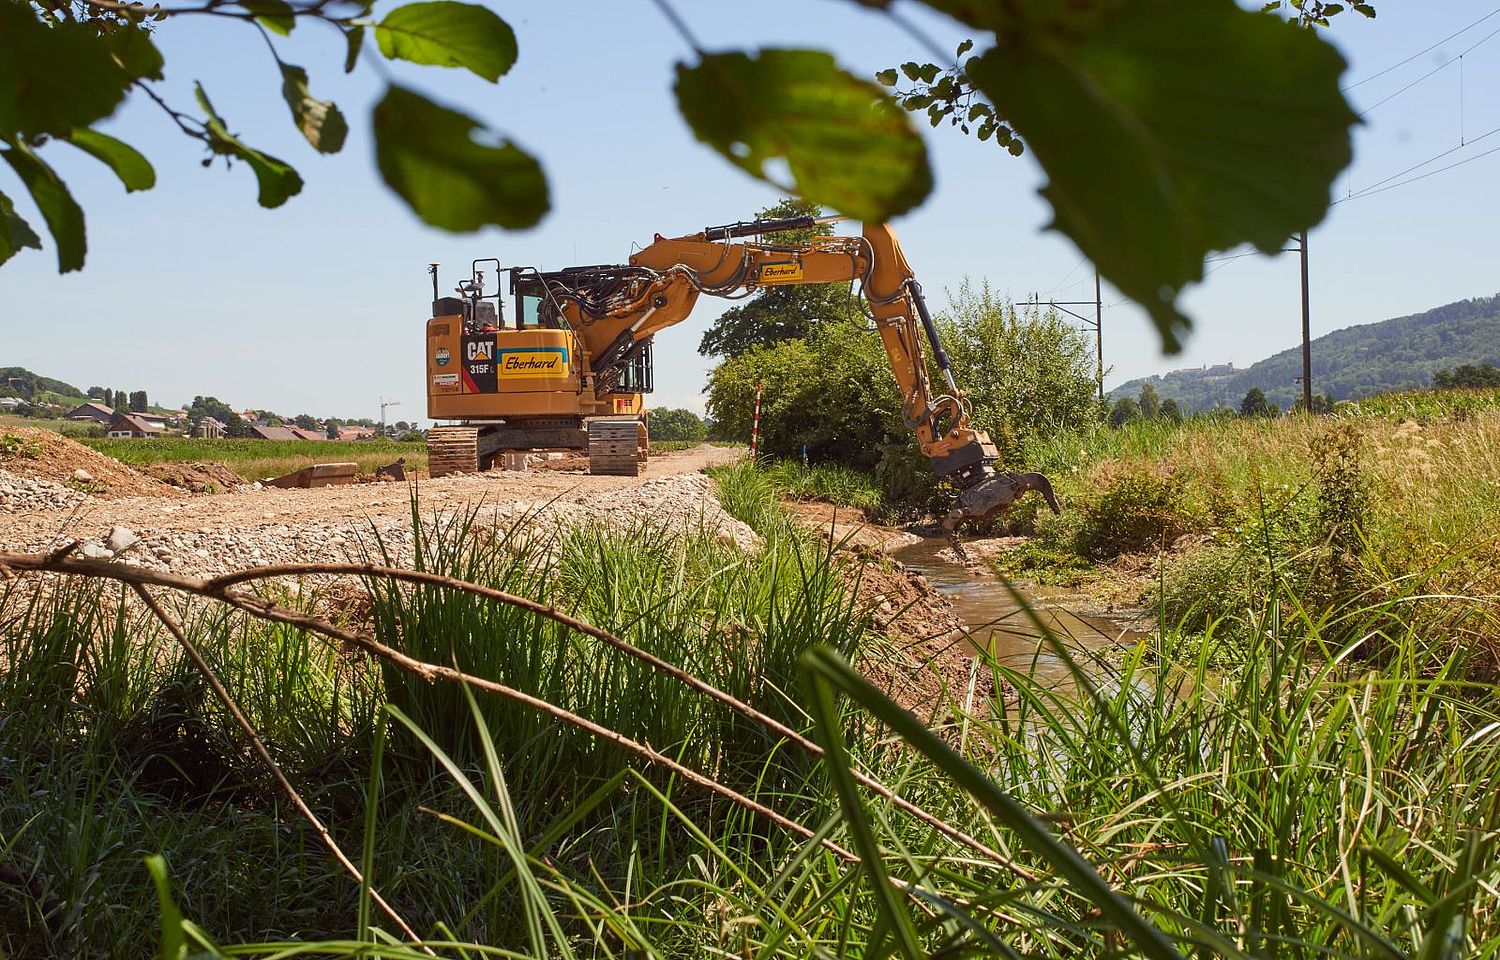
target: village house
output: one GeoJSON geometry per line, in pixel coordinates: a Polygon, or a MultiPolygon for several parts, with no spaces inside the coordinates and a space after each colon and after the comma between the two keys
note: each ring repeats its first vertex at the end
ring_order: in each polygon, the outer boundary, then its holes
{"type": "Polygon", "coordinates": [[[113,409],[101,403],[95,402],[86,402],[70,410],[64,417],[70,421],[91,422],[103,425],[110,425],[116,420],[116,414],[113,409]]]}
{"type": "Polygon", "coordinates": [[[280,440],[284,441],[301,439],[292,429],[284,426],[265,426],[253,423],[250,427],[250,438],[254,439],[275,440],[280,440]]]}
{"type": "Polygon", "coordinates": [[[107,427],[106,436],[112,438],[127,438],[146,439],[160,436],[163,428],[159,425],[149,422],[138,414],[119,414],[107,427]]]}
{"type": "Polygon", "coordinates": [[[211,416],[206,416],[198,423],[193,432],[194,436],[203,439],[222,439],[225,435],[226,427],[222,422],[211,416]]]}

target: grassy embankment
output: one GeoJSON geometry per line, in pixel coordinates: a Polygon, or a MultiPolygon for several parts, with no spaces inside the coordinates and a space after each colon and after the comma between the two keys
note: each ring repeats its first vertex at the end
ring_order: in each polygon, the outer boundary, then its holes
{"type": "Polygon", "coordinates": [[[275,440],[164,438],[144,440],[97,438],[79,438],[79,442],[132,466],[195,461],[224,463],[248,481],[261,480],[281,475],[314,463],[355,462],[364,474],[404,456],[408,470],[427,468],[427,455],[424,443],[405,443],[391,440],[371,441],[281,441],[275,440]]]}
{"type": "MultiPolygon", "coordinates": [[[[428,524],[420,565],[563,605],[827,743],[832,729],[854,763],[983,842],[992,854],[959,846],[849,783],[844,762],[815,762],[765,729],[609,649],[529,614],[428,588],[374,587],[370,620],[377,637],[417,655],[511,684],[646,743],[863,854],[854,865],[575,729],[488,694],[477,698],[478,723],[458,689],[414,679],[288,629],[189,611],[187,627],[301,789],[390,900],[427,937],[489,944],[495,953],[434,944],[439,956],[858,956],[895,934],[916,951],[1019,956],[1174,956],[1168,942],[1201,956],[1493,957],[1500,948],[1500,723],[1493,689],[1468,682],[1456,656],[1436,665],[1420,631],[1395,632],[1389,658],[1353,662],[1278,582],[1239,658],[1210,674],[1200,659],[1182,663],[1183,689],[1138,682],[1139,654],[1111,684],[1064,705],[1022,675],[1008,675],[1021,709],[973,716],[960,737],[985,770],[962,768],[912,728],[899,739],[858,709],[841,724],[803,654],[818,643],[857,658],[865,622],[810,539],[792,533],[764,476],[747,464],[718,473],[724,505],[768,537],[763,551],[747,557],[707,537],[584,528],[545,543],[482,533],[462,513],[428,524]],[[1112,897],[1053,840],[1049,828],[1077,849],[1122,896],[1112,897]]],[[[222,943],[332,940],[320,955],[418,957],[407,949],[361,942],[362,898],[283,803],[171,640],[110,592],[86,583],[30,603],[13,584],[0,607],[0,860],[0,936],[6,955],[144,955],[158,939],[158,905],[141,858],[161,853],[183,912],[222,943]]],[[[1410,597],[1398,590],[1364,612],[1372,622],[1398,622],[1410,597]]]]}
{"type": "Polygon", "coordinates": [[[1473,646],[1500,676],[1500,405],[1500,391],[1390,396],[1342,406],[1336,417],[1265,420],[1198,418],[1176,427],[1155,421],[1061,438],[1029,450],[1029,465],[1052,476],[1067,509],[1057,518],[1027,505],[1012,522],[1037,534],[1028,545],[999,559],[1002,570],[1062,582],[1115,577],[1120,565],[1154,578],[1142,599],[1170,624],[1244,634],[1281,585],[1330,622],[1346,611],[1411,593],[1402,622],[1422,622],[1432,638],[1473,646]]]}

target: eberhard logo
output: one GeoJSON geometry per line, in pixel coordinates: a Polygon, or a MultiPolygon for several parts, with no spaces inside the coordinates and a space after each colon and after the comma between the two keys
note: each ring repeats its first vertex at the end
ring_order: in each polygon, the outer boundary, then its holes
{"type": "Polygon", "coordinates": [[[501,350],[498,362],[498,375],[503,378],[557,378],[567,376],[567,350],[563,348],[536,348],[532,349],[501,350]]]}
{"type": "Polygon", "coordinates": [[[803,279],[804,273],[801,263],[795,262],[781,262],[777,263],[767,263],[762,266],[759,273],[759,281],[763,284],[770,284],[791,282],[803,279]]]}

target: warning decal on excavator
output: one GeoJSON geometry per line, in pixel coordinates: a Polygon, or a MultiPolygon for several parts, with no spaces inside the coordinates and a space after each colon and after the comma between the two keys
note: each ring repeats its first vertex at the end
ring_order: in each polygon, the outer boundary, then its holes
{"type": "Polygon", "coordinates": [[[501,350],[497,359],[498,374],[502,378],[559,378],[567,376],[568,364],[568,353],[566,347],[539,347],[535,348],[501,350]]]}
{"type": "Polygon", "coordinates": [[[802,280],[804,273],[802,263],[789,261],[763,264],[760,269],[759,276],[759,282],[763,284],[788,283],[802,280]]]}

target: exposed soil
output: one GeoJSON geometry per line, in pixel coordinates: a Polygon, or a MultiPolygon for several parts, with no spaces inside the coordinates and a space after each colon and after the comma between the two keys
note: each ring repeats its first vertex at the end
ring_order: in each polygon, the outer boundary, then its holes
{"type": "Polygon", "coordinates": [[[54,431],[8,424],[0,432],[4,436],[18,438],[17,451],[0,455],[0,467],[10,474],[65,484],[96,497],[110,499],[145,496],[176,496],[179,492],[170,486],[54,431]]]}
{"type": "Polygon", "coordinates": [[[212,494],[228,492],[246,483],[245,479],[223,463],[190,461],[177,463],[167,462],[149,465],[143,468],[144,473],[173,487],[196,494],[212,494]]]}
{"type": "MultiPolygon", "coordinates": [[[[402,483],[363,484],[288,491],[248,483],[223,464],[186,463],[154,465],[144,474],[49,431],[15,427],[36,455],[8,457],[0,467],[41,477],[35,490],[22,484],[0,516],[0,550],[37,550],[75,539],[100,549],[117,526],[140,538],[118,561],[198,576],[278,562],[347,560],[376,534],[401,563],[410,552],[411,487],[402,483]],[[76,483],[60,486],[82,468],[97,486],[84,493],[76,483]]],[[[990,695],[988,675],[976,677],[962,624],[948,600],[885,553],[919,539],[910,534],[865,523],[860,513],[823,504],[794,504],[790,509],[833,539],[840,567],[890,646],[868,650],[861,669],[896,700],[927,721],[941,725],[971,697],[978,703],[990,695]]],[[[424,513],[479,508],[483,524],[500,526],[524,517],[540,517],[555,523],[592,518],[625,523],[646,520],[710,525],[724,539],[748,550],[759,546],[755,534],[723,513],[701,469],[739,456],[734,449],[707,446],[653,455],[642,478],[595,476],[567,471],[580,465],[565,460],[543,461],[549,469],[424,479],[416,489],[424,513]]]]}

